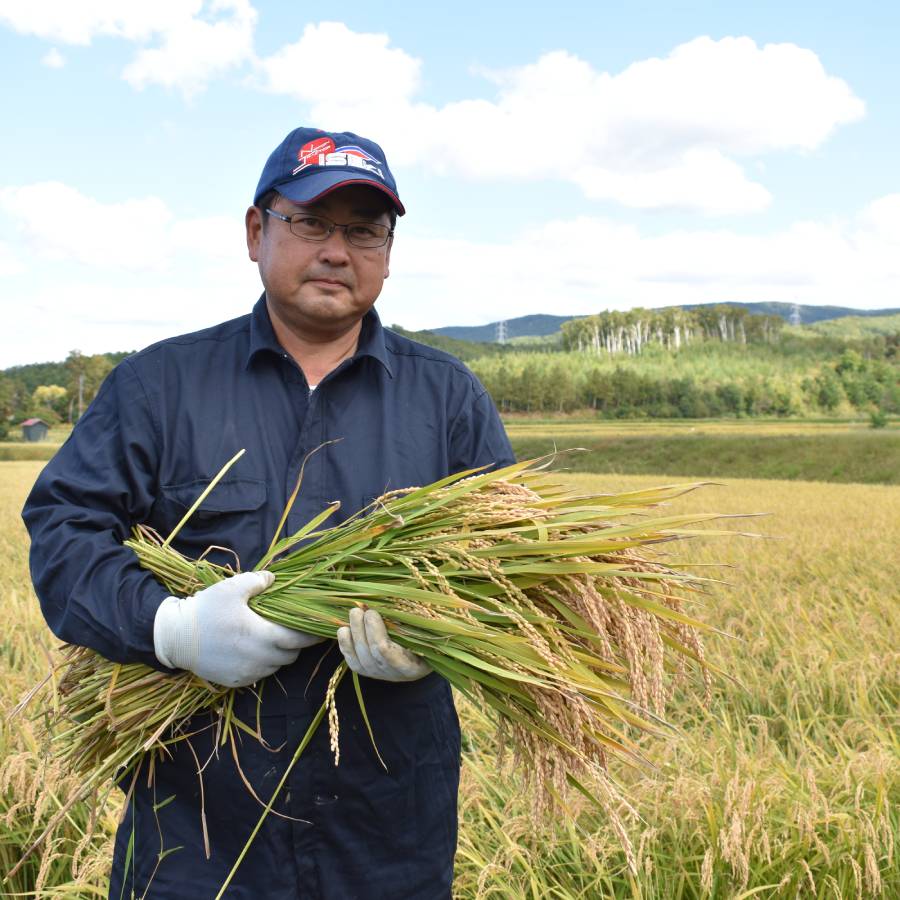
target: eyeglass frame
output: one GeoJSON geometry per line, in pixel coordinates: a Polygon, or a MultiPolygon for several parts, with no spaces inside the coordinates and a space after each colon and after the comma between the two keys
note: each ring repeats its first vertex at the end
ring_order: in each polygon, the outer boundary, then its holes
{"type": "Polygon", "coordinates": [[[270,208],[266,207],[265,212],[282,221],[288,223],[292,234],[300,239],[312,242],[323,242],[329,239],[336,229],[344,229],[344,239],[349,245],[358,249],[379,249],[387,244],[394,234],[394,228],[375,222],[358,221],[342,224],[334,222],[327,217],[315,214],[295,213],[289,217],[270,208]],[[347,229],[355,225],[375,225],[388,228],[382,243],[375,245],[364,245],[355,244],[348,235],[347,229]],[[330,225],[329,230],[320,238],[311,237],[297,234],[290,227],[294,218],[303,216],[320,220],[330,225]]]}

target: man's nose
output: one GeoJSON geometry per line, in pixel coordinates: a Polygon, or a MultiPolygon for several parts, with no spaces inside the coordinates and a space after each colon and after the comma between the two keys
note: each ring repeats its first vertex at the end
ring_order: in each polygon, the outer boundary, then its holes
{"type": "Polygon", "coordinates": [[[346,261],[349,260],[349,249],[344,230],[342,227],[335,226],[324,240],[319,243],[320,250],[319,254],[322,259],[346,261]]]}

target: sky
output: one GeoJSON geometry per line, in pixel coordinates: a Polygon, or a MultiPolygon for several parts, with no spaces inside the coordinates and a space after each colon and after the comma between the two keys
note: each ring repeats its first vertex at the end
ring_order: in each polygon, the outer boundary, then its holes
{"type": "Polygon", "coordinates": [[[247,313],[261,292],[258,272],[247,256],[243,220],[265,160],[289,131],[300,125],[360,133],[383,146],[407,211],[397,227],[390,273],[377,304],[383,322],[412,329],[479,324],[534,313],[569,315],[686,303],[776,301],[870,309],[900,306],[900,3],[579,2],[334,4],[330,7],[264,0],[0,0],[0,316],[0,368],[83,353],[130,350],[247,313]]]}

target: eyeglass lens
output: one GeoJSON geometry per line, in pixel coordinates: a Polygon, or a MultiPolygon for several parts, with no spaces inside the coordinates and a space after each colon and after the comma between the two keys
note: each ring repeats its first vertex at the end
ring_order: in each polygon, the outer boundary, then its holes
{"type": "Polygon", "coordinates": [[[291,218],[290,227],[292,232],[299,237],[309,240],[325,240],[335,228],[343,228],[348,241],[352,244],[361,247],[375,247],[382,246],[386,241],[390,231],[389,227],[378,223],[369,223],[363,222],[340,225],[318,216],[296,215],[291,218]]]}

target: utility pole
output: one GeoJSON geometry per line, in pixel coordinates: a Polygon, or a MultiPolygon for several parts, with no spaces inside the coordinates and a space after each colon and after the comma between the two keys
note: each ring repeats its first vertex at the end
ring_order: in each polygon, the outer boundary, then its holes
{"type": "Polygon", "coordinates": [[[507,322],[503,320],[496,323],[496,335],[495,339],[497,343],[505,344],[507,340],[507,322]]]}

